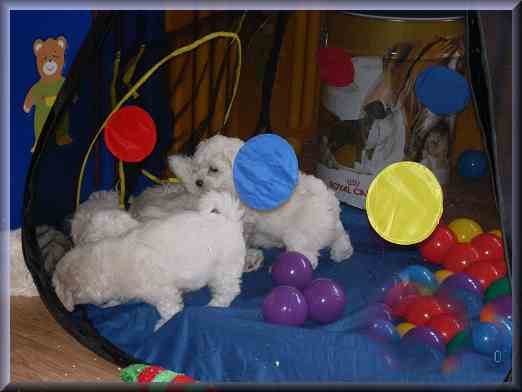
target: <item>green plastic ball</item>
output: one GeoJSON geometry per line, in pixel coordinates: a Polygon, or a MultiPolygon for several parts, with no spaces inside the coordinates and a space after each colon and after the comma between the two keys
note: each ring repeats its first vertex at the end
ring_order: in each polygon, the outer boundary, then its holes
{"type": "Polygon", "coordinates": [[[472,341],[471,332],[468,328],[458,333],[448,342],[447,347],[447,354],[451,355],[461,350],[472,346],[472,341]]]}
{"type": "Polygon", "coordinates": [[[486,303],[498,297],[509,295],[512,293],[510,281],[507,277],[502,277],[504,278],[499,279],[491,284],[489,288],[485,291],[484,299],[486,303]]]}

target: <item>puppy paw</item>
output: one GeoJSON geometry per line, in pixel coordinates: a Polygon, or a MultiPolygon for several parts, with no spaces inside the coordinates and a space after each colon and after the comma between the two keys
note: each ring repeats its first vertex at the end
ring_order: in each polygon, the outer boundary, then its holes
{"type": "Polygon", "coordinates": [[[162,318],[158,320],[154,327],[154,328],[153,332],[157,332],[169,319],[162,318]]]}
{"type": "Polygon", "coordinates": [[[247,249],[247,253],[245,259],[244,272],[252,272],[260,268],[263,262],[264,258],[262,251],[258,249],[254,249],[250,248],[251,249],[247,249]]]}
{"type": "Polygon", "coordinates": [[[335,262],[340,262],[345,260],[349,258],[353,255],[354,251],[353,246],[348,236],[349,235],[342,235],[339,239],[335,241],[330,250],[330,255],[331,259],[335,262]]]}

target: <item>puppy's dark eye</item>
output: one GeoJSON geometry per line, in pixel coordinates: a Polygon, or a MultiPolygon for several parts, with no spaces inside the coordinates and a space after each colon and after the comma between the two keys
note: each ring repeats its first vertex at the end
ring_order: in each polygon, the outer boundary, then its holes
{"type": "Polygon", "coordinates": [[[216,167],[212,167],[212,165],[209,169],[209,171],[215,173],[219,171],[216,167]]]}

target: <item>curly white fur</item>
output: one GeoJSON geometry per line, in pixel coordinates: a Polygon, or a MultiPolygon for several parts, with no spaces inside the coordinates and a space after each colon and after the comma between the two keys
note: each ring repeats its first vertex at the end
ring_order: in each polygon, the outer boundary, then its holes
{"type": "MultiPolygon", "coordinates": [[[[264,247],[283,246],[290,251],[297,251],[305,255],[315,269],[318,262],[319,250],[325,247],[331,247],[330,256],[336,263],[348,259],[354,252],[349,236],[344,229],[340,220],[340,209],[339,202],[332,191],[320,179],[300,172],[298,184],[291,198],[283,205],[275,210],[264,212],[246,208],[245,221],[246,242],[249,247],[264,247]]],[[[200,194],[209,190],[218,190],[236,194],[232,173],[234,159],[244,142],[239,139],[217,135],[201,142],[192,158],[175,156],[169,158],[169,164],[172,171],[177,174],[180,167],[183,167],[184,181],[187,190],[195,194],[200,194]]],[[[258,268],[263,259],[259,250],[249,250],[251,269],[258,268]]]]}
{"type": "Polygon", "coordinates": [[[228,306],[239,293],[246,252],[242,227],[242,216],[244,212],[236,198],[227,193],[209,192],[200,199],[198,211],[178,213],[164,219],[153,219],[127,231],[122,235],[76,246],[59,261],[53,276],[55,291],[67,310],[72,311],[75,305],[88,303],[100,305],[115,304],[130,300],[138,299],[155,306],[161,317],[155,327],[155,331],[183,308],[182,292],[196,290],[208,285],[212,294],[211,306],[228,306]]]}

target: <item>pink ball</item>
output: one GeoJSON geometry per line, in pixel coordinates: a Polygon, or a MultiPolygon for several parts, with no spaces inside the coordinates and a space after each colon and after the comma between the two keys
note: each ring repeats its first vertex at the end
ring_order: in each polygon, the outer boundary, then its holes
{"type": "Polygon", "coordinates": [[[346,305],[346,296],[344,290],[340,284],[330,279],[324,278],[317,278],[312,281],[310,285],[306,287],[303,293],[308,304],[309,318],[324,324],[335,321],[341,317],[346,305]]]}
{"type": "Polygon", "coordinates": [[[309,260],[305,256],[298,252],[288,251],[280,254],[272,266],[272,278],[277,285],[286,285],[302,289],[308,285],[312,281],[313,269],[309,260]]]}

